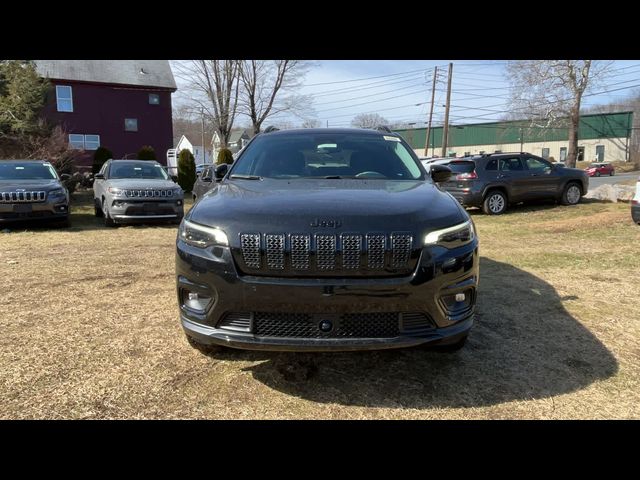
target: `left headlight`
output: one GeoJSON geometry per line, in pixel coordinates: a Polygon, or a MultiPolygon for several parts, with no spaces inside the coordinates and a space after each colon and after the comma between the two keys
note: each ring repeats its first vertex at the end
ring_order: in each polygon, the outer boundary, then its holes
{"type": "Polygon", "coordinates": [[[212,246],[228,246],[228,239],[226,234],[221,230],[217,228],[209,227],[194,223],[187,220],[183,220],[180,225],[178,233],[180,239],[189,245],[201,248],[206,248],[212,246]]]}
{"type": "Polygon", "coordinates": [[[475,231],[474,226],[471,220],[466,221],[466,222],[450,227],[430,232],[424,237],[424,245],[439,245],[448,248],[455,248],[471,242],[475,237],[475,231]]]}
{"type": "Polygon", "coordinates": [[[66,191],[63,189],[57,189],[49,191],[48,196],[51,197],[62,197],[66,196],[66,191]]]}

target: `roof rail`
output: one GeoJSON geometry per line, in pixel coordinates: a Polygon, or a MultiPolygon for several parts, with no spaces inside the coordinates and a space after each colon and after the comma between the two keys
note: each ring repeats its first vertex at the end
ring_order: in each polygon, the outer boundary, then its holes
{"type": "Polygon", "coordinates": [[[269,133],[275,131],[279,131],[280,129],[274,126],[267,126],[263,132],[264,133],[269,133]]]}
{"type": "Polygon", "coordinates": [[[375,127],[375,130],[381,131],[389,133],[394,133],[390,128],[389,126],[385,125],[379,125],[375,127]]]}

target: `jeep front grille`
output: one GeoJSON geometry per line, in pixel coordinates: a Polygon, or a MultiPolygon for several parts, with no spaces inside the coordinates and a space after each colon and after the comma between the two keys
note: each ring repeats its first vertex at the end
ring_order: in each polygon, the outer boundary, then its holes
{"type": "Polygon", "coordinates": [[[351,276],[365,273],[380,276],[408,274],[415,266],[420,250],[414,251],[413,236],[405,232],[394,232],[390,235],[379,233],[360,234],[348,233],[339,235],[325,234],[288,234],[282,233],[264,234],[256,233],[240,233],[240,249],[233,251],[242,272],[258,275],[289,276],[310,276],[318,274],[325,276],[351,276]]]}
{"type": "Polygon", "coordinates": [[[0,203],[29,203],[42,202],[46,200],[46,192],[42,191],[29,191],[25,192],[0,192],[0,203]]]}
{"type": "Polygon", "coordinates": [[[173,197],[173,190],[167,189],[123,189],[124,196],[130,198],[162,198],[173,197]]]}

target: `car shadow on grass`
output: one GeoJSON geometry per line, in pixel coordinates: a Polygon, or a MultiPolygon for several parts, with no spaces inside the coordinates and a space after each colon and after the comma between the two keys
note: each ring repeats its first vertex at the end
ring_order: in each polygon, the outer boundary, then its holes
{"type": "Polygon", "coordinates": [[[242,361],[263,361],[245,369],[256,379],[274,390],[315,402],[388,408],[479,407],[513,401],[551,397],[582,389],[597,381],[612,377],[618,370],[617,360],[602,343],[564,308],[562,301],[574,301],[578,297],[570,296],[561,299],[553,287],[536,276],[504,263],[481,258],[481,275],[476,322],[466,346],[456,353],[441,353],[417,348],[368,352],[338,353],[292,353],[229,351],[211,355],[215,358],[242,361]]]}

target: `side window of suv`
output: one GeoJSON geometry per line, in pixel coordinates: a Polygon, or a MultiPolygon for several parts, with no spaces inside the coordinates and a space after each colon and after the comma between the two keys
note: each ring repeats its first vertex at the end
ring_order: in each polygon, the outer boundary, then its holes
{"type": "Polygon", "coordinates": [[[498,163],[497,159],[491,159],[487,164],[485,168],[485,170],[495,171],[498,170],[498,163]]]}
{"type": "Polygon", "coordinates": [[[530,157],[525,159],[529,170],[536,172],[541,172],[546,171],[551,169],[551,164],[547,162],[536,158],[530,157]]]}
{"type": "Polygon", "coordinates": [[[513,158],[501,158],[499,162],[500,170],[505,171],[520,171],[524,170],[524,166],[522,161],[518,156],[513,158]]]}

